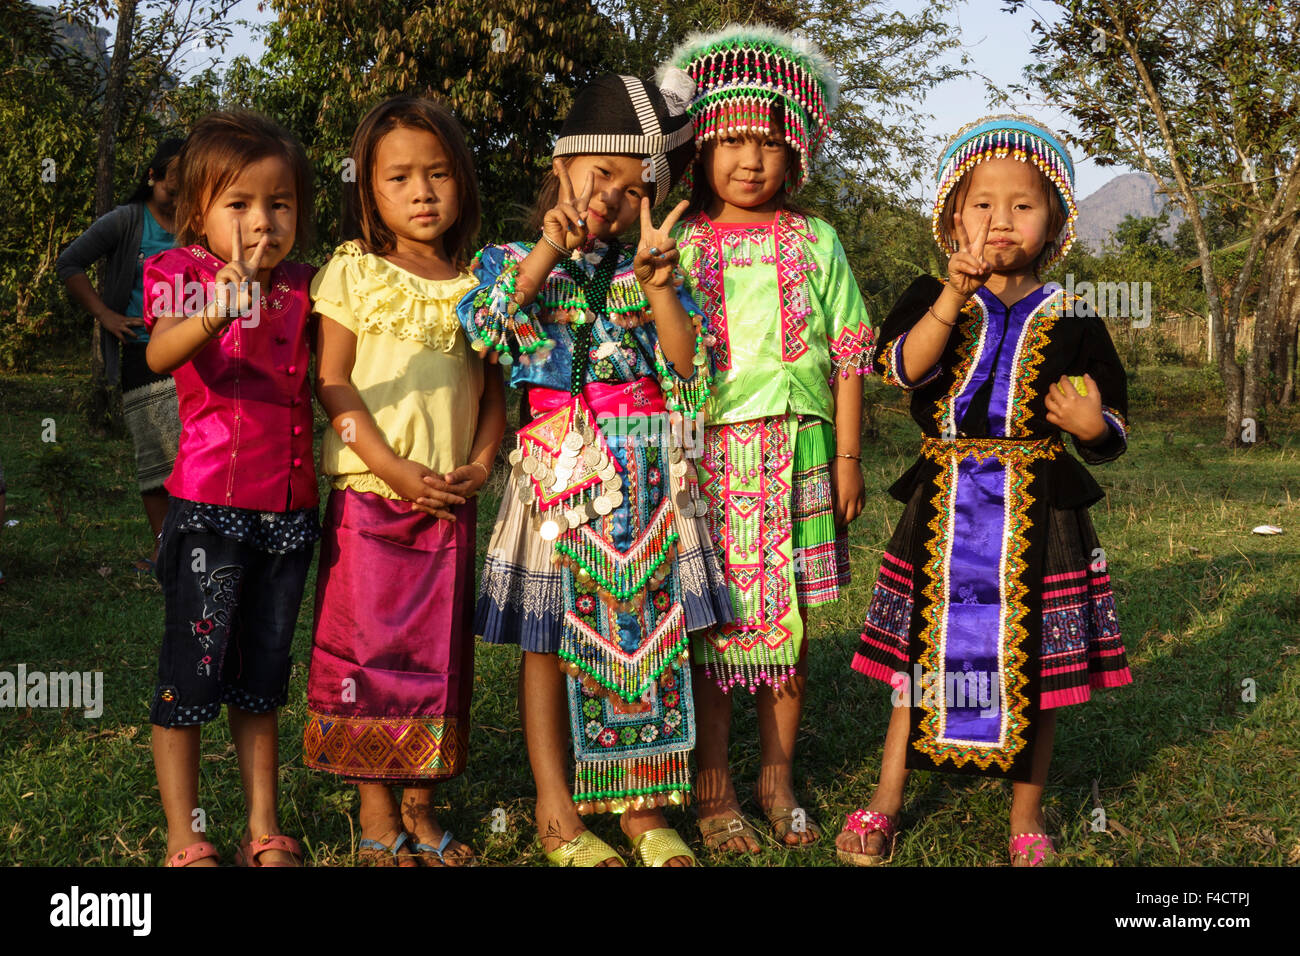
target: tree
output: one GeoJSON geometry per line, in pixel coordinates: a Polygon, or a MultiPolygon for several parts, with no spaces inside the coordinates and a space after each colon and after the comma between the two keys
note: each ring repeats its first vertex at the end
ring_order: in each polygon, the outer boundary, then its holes
{"type": "Polygon", "coordinates": [[[261,77],[254,80],[256,103],[303,136],[325,190],[319,222],[321,236],[336,236],[341,179],[351,135],[365,111],[388,96],[405,93],[438,97],[457,115],[476,154],[484,210],[483,235],[491,241],[518,232],[518,225],[508,226],[534,198],[539,167],[548,164],[553,139],[577,89],[604,66],[610,25],[587,0],[505,0],[397,3],[390,0],[270,0],[279,17],[269,30],[261,77]]]}
{"type": "MultiPolygon", "coordinates": [[[[1148,171],[1185,214],[1214,329],[1217,362],[1224,384],[1224,442],[1239,445],[1244,419],[1254,418],[1266,402],[1265,379],[1279,352],[1293,354],[1300,307],[1296,284],[1300,238],[1300,169],[1295,146],[1300,128],[1300,88],[1294,80],[1300,68],[1300,6],[1247,0],[1204,0],[1196,4],[1153,5],[1137,0],[1056,0],[1067,16],[1056,23],[1034,22],[1036,63],[1026,70],[1029,82],[1072,116],[1083,132],[1073,140],[1102,165],[1121,163],[1148,171]],[[1215,222],[1237,224],[1243,251],[1238,261],[1219,255],[1213,242],[1215,222]],[[1236,338],[1249,305],[1255,310],[1254,344],[1249,354],[1239,359],[1236,338]]],[[[1005,0],[1008,11],[1028,5],[1027,0],[1005,0]]]]}

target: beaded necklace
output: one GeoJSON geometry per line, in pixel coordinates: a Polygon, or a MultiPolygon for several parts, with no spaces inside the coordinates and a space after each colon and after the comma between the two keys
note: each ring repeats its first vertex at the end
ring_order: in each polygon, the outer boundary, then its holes
{"type": "Polygon", "coordinates": [[[561,267],[582,292],[588,310],[575,318],[573,324],[577,327],[574,336],[570,394],[576,396],[581,394],[589,365],[591,344],[594,324],[598,313],[604,312],[613,274],[622,250],[615,239],[609,245],[606,254],[593,273],[589,274],[571,259],[562,260],[561,267]]]}

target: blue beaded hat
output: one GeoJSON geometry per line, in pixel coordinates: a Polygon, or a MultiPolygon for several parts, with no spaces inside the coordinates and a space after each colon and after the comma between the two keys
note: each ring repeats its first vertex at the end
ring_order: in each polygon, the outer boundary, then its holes
{"type": "Polygon", "coordinates": [[[951,255],[957,251],[957,242],[943,230],[942,215],[947,199],[965,175],[978,164],[988,159],[1012,158],[1024,162],[1032,162],[1054,186],[1065,216],[1065,223],[1056,238],[1050,243],[1043,268],[1048,268],[1064,256],[1076,238],[1075,225],[1077,210],[1074,199],[1074,168],[1068,151],[1057,135],[1032,117],[1016,114],[1002,114],[983,118],[961,128],[949,142],[940,159],[937,175],[938,189],[932,215],[932,234],[939,246],[951,255]]]}

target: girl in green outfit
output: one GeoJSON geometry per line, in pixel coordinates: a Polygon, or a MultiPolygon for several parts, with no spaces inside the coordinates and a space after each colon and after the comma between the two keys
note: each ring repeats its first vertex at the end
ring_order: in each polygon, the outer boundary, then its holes
{"type": "Polygon", "coordinates": [[[863,375],[872,344],[872,331],[856,281],[832,226],[790,207],[790,195],[806,181],[809,160],[829,132],[827,115],[834,105],[837,84],[825,60],[788,36],[764,28],[734,27],[689,38],[670,63],[698,81],[691,107],[699,153],[692,173],[692,209],[676,233],[690,290],[707,317],[716,372],[699,461],[700,486],[710,506],[710,531],[724,567],[736,621],[693,638],[699,732],[696,797],[702,834],[708,847],[740,852],[758,852],[758,834],[741,815],[727,760],[732,688],[741,687],[754,694],[760,728],[761,768],[756,795],[779,841],[799,847],[819,839],[822,831],[795,802],[792,764],[806,681],[806,608],[834,601],[849,579],[846,530],[865,504],[859,449],[863,375]]]}

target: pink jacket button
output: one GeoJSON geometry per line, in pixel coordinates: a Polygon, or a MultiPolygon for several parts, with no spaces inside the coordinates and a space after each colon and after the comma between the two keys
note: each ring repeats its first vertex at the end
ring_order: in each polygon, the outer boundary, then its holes
{"type": "Polygon", "coordinates": [[[287,373],[292,376],[292,375],[296,374],[296,365],[290,365],[287,369],[287,373]]]}
{"type": "Polygon", "coordinates": [[[302,434],[302,427],[295,425],[292,430],[292,434],[296,436],[302,434]]]}
{"type": "Polygon", "coordinates": [[[295,468],[301,467],[302,463],[302,458],[294,458],[291,465],[295,468]]]}

